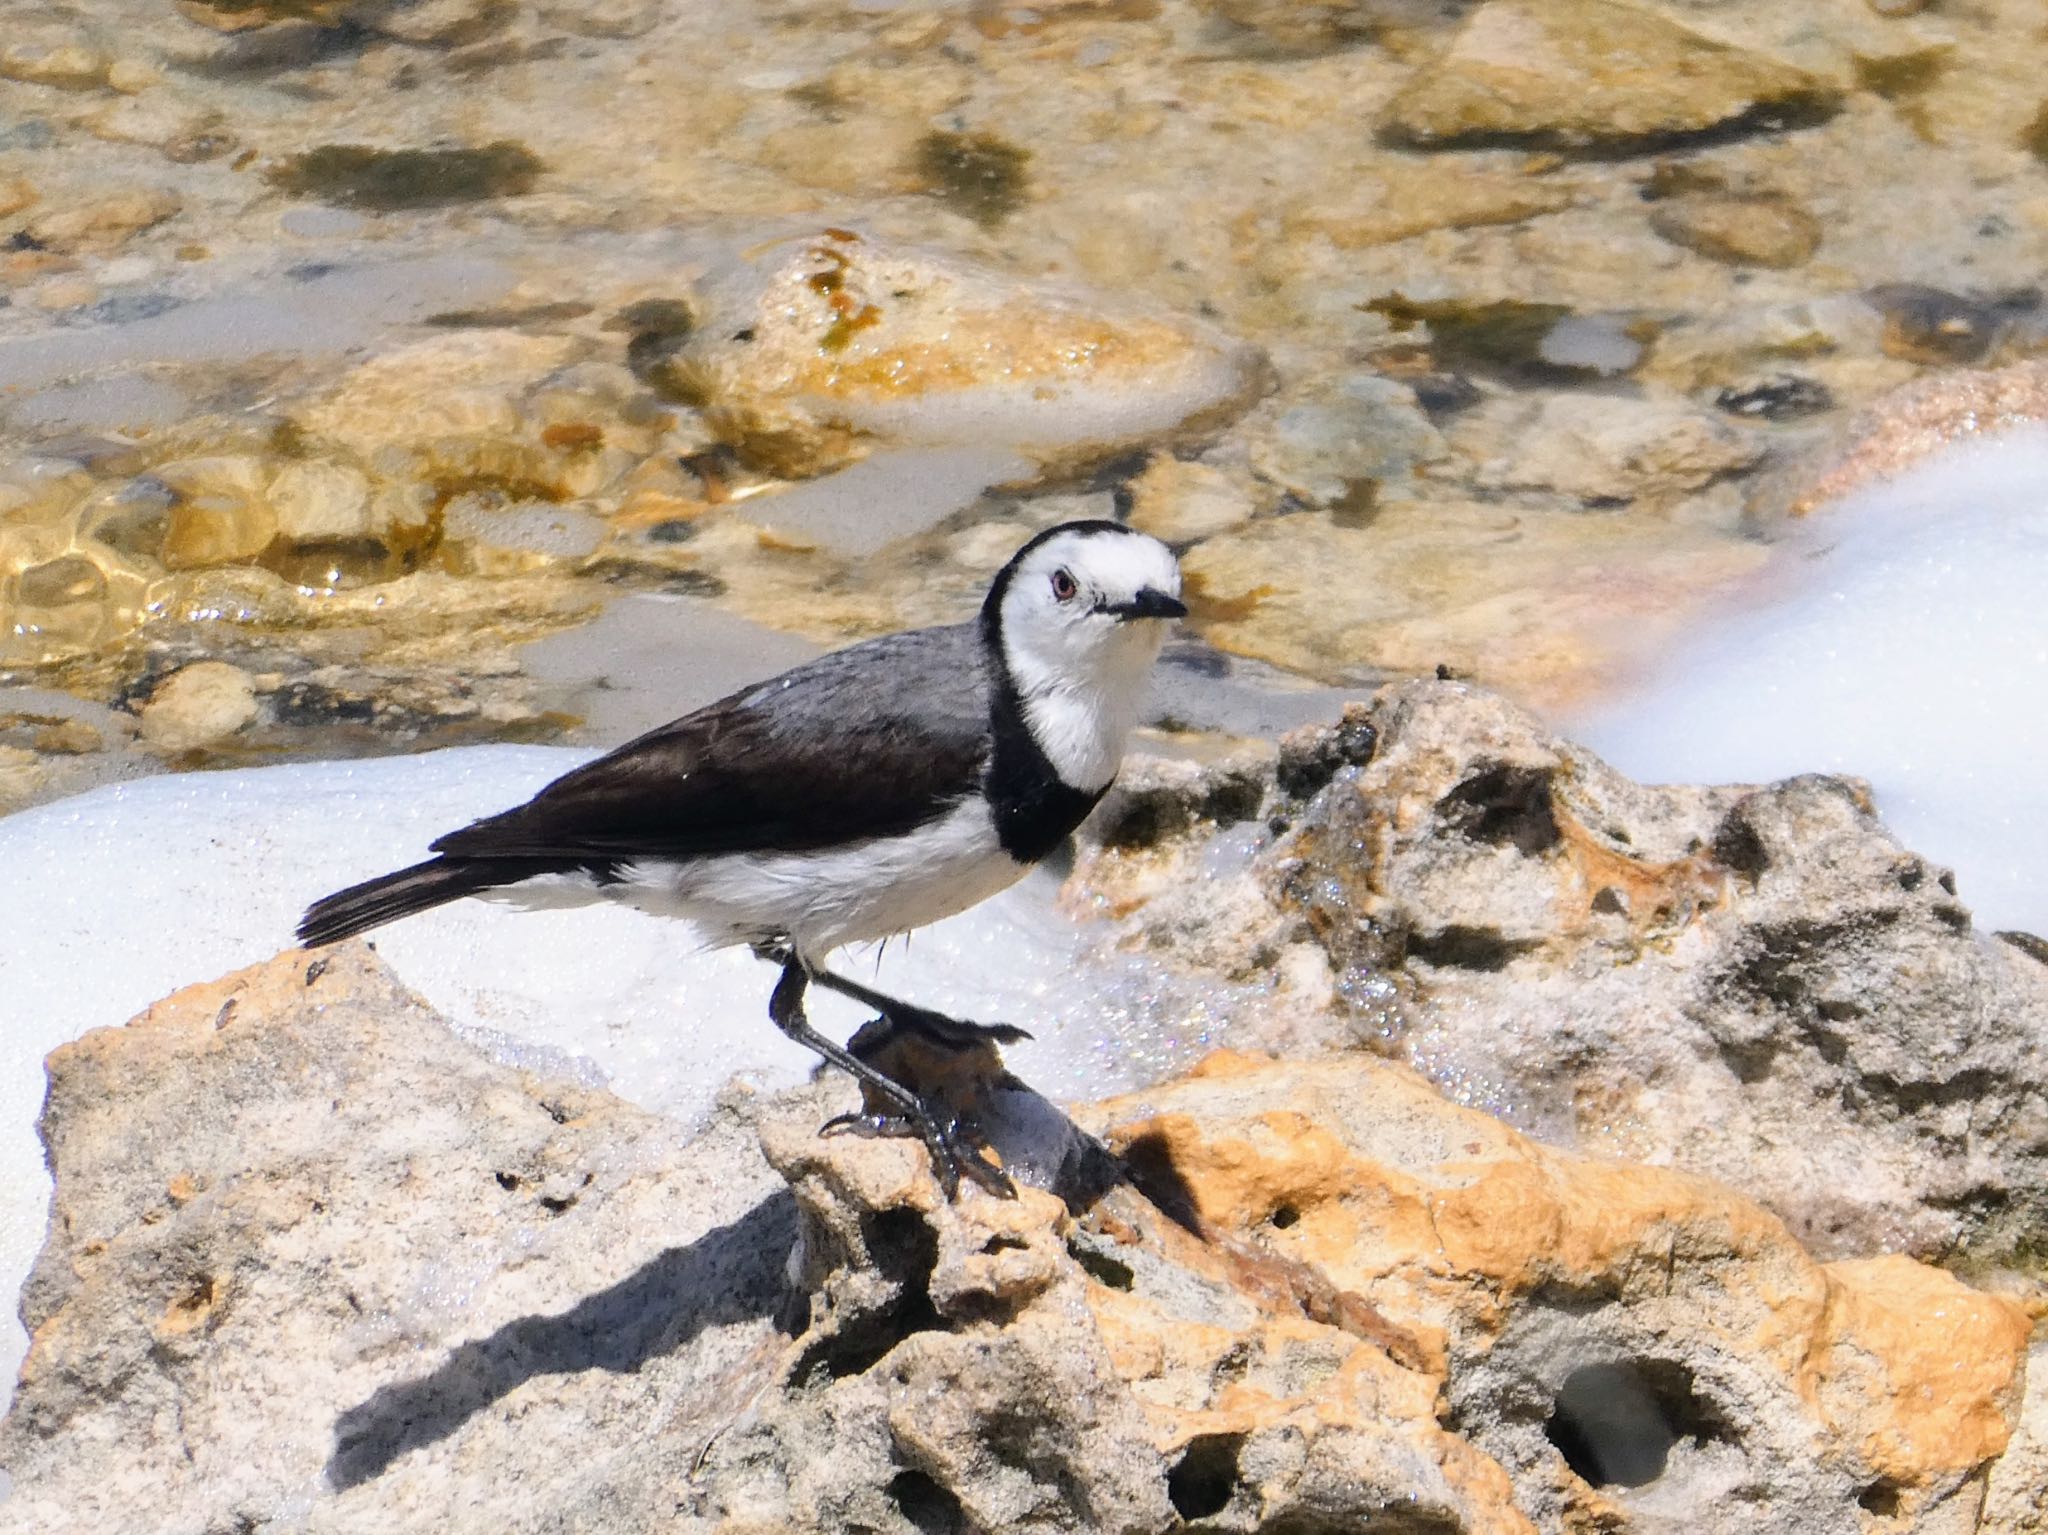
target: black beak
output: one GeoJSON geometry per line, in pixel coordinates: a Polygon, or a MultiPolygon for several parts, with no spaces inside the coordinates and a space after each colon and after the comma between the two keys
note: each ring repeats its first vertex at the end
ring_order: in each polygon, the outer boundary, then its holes
{"type": "Polygon", "coordinates": [[[1115,615],[1119,620],[1126,621],[1137,619],[1170,619],[1186,617],[1188,610],[1186,605],[1177,598],[1154,588],[1146,587],[1141,589],[1132,601],[1120,604],[1103,604],[1100,610],[1115,615]]]}

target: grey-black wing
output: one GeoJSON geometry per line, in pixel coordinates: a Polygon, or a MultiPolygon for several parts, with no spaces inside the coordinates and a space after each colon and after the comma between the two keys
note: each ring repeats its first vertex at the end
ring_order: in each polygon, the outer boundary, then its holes
{"type": "Polygon", "coordinates": [[[977,628],[963,625],[889,635],[820,657],[648,733],[550,784],[524,805],[445,835],[432,850],[455,859],[546,859],[601,865],[648,857],[685,857],[740,850],[800,851],[910,831],[978,787],[989,739],[989,687],[977,628]]]}

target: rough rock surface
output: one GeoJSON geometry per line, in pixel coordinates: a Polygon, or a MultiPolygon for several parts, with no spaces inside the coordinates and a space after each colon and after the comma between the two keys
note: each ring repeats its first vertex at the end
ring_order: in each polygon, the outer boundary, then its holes
{"type": "Polygon", "coordinates": [[[1229,418],[1256,397],[1268,379],[1260,351],[1191,323],[1139,311],[1117,312],[1083,293],[1017,282],[935,252],[879,245],[852,231],[827,228],[814,239],[787,243],[707,289],[704,314],[681,360],[686,393],[701,397],[724,434],[751,456],[791,475],[817,474],[855,456],[862,436],[919,446],[982,440],[1057,457],[1081,457],[1229,418]]]}
{"type": "Polygon", "coordinates": [[[1364,1053],[1297,1065],[1218,1055],[1192,1077],[1082,1114],[1124,1160],[1107,1159],[1032,1094],[982,1076],[1005,1142],[1032,1118],[1064,1190],[945,1202],[913,1144],[815,1136],[825,1093],[759,1103],[735,1093],[698,1140],[585,1085],[499,1065],[448,1033],[358,944],[316,958],[300,952],[184,993],[55,1053],[44,1129],[58,1184],[50,1239],[23,1303],[35,1340],[0,1448],[11,1482],[0,1530],[16,1532],[849,1530],[1526,1532],[1575,1530],[1858,1531],[1875,1506],[1893,1530],[1971,1530],[1987,1494],[2015,1532],[2040,1491],[2036,1422],[2020,1428],[2023,1459],[1999,1460],[2021,1418],[2028,1319],[2019,1307],[1901,1258],[1816,1266],[1774,1218],[1706,1180],[1550,1151],[1364,1053]]]}
{"type": "Polygon", "coordinates": [[[2048,969],[2039,940],[1978,932],[1954,880],[1890,838],[1857,781],[1812,775],[1765,787],[1639,787],[1497,698],[1454,682],[1392,686],[1334,730],[1311,731],[1282,750],[1279,791],[1265,809],[1284,829],[1254,856],[1255,881],[1226,888],[1185,877],[1207,855],[1201,835],[1148,852],[1108,846],[1091,857],[1077,884],[1126,914],[1140,940],[1227,973],[1253,973],[1305,938],[1325,949],[1335,994],[1359,1034],[1461,1096],[1554,1141],[1710,1174],[1763,1201],[1824,1255],[1897,1249],[1999,1260],[2038,1252],[2048,1221],[2048,1096],[2038,1066],[2048,1039],[2048,969]]]}
{"type": "Polygon", "coordinates": [[[1615,144],[1698,133],[1775,109],[1796,117],[1826,110],[1838,93],[1800,69],[1693,32],[1657,11],[1611,0],[1495,0],[1472,13],[1441,58],[1421,70],[1392,102],[1387,120],[1397,135],[1421,144],[1520,141],[1578,146],[1615,144]]]}

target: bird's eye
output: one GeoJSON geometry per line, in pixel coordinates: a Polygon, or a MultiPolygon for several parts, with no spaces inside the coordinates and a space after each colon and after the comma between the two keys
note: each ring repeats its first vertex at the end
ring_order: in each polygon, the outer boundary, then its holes
{"type": "Polygon", "coordinates": [[[1071,600],[1076,596],[1078,589],[1076,581],[1067,569],[1061,568],[1052,573],[1051,588],[1056,600],[1063,603],[1071,600]]]}

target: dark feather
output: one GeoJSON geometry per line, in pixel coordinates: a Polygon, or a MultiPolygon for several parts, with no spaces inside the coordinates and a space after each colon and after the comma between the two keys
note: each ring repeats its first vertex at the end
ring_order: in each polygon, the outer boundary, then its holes
{"type": "Polygon", "coordinates": [[[516,861],[451,859],[437,858],[360,883],[317,901],[306,912],[297,929],[298,940],[309,947],[328,944],[463,897],[545,873],[562,872],[571,866],[539,860],[516,861]]]}
{"type": "Polygon", "coordinates": [[[551,783],[526,804],[447,835],[432,843],[433,851],[468,858],[627,860],[640,857],[678,858],[738,850],[803,851],[909,832],[977,788],[986,748],[989,706],[981,644],[973,625],[888,636],[822,657],[655,730],[551,783]]]}

